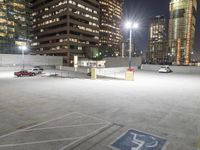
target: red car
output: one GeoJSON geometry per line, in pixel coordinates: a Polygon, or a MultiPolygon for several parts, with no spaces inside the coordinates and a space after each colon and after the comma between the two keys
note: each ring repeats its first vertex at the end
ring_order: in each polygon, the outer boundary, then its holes
{"type": "Polygon", "coordinates": [[[22,70],[18,72],[14,72],[14,75],[18,77],[27,76],[33,76],[37,75],[33,72],[29,72],[26,70],[22,70]]]}

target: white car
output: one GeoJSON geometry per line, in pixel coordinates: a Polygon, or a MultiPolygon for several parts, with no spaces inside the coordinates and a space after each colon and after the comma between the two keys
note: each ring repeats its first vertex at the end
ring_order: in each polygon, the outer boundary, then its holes
{"type": "Polygon", "coordinates": [[[31,72],[37,74],[43,73],[42,72],[40,69],[36,68],[35,68],[28,69],[28,72],[31,72]]]}
{"type": "Polygon", "coordinates": [[[172,72],[172,71],[169,66],[163,66],[157,71],[160,73],[168,73],[172,72]]]}

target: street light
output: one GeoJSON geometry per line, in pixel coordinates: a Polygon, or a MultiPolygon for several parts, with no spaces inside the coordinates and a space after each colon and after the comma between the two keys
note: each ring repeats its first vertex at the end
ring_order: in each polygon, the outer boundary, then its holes
{"type": "Polygon", "coordinates": [[[135,30],[139,28],[139,24],[136,22],[127,21],[125,25],[126,28],[130,30],[130,34],[129,47],[129,70],[131,70],[131,59],[132,55],[131,57],[132,51],[132,30],[135,30]]]}
{"type": "Polygon", "coordinates": [[[28,50],[27,49],[27,46],[23,45],[25,46],[19,46],[19,48],[22,52],[22,59],[23,71],[24,69],[24,51],[28,50]]]}

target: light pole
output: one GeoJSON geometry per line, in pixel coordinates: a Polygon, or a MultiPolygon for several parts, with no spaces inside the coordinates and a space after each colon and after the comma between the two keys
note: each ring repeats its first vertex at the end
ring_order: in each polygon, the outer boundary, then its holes
{"type": "Polygon", "coordinates": [[[125,27],[126,25],[127,30],[128,28],[130,33],[129,37],[130,35],[129,44],[129,70],[131,70],[131,61],[132,55],[131,57],[132,51],[132,31],[138,29],[139,25],[137,22],[135,22],[127,21],[125,27]]]}
{"type": "Polygon", "coordinates": [[[19,48],[22,52],[22,66],[23,68],[22,69],[24,70],[24,51],[28,50],[27,49],[27,46],[23,45],[25,46],[19,46],[19,48]]]}

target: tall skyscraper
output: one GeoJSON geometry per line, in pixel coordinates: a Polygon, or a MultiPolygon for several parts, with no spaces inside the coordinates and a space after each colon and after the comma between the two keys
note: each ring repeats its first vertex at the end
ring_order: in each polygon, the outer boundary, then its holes
{"type": "Polygon", "coordinates": [[[182,64],[188,65],[190,63],[190,59],[191,53],[194,48],[195,29],[196,21],[197,4],[197,0],[171,0],[170,3],[170,12],[169,31],[169,42],[170,54],[172,61],[179,65],[182,64]]]}
{"type": "Polygon", "coordinates": [[[167,54],[168,56],[167,49],[167,35],[166,24],[166,20],[164,16],[157,16],[151,19],[151,20],[149,32],[149,50],[147,54],[147,62],[150,63],[159,64],[163,64],[167,63],[167,54]]]}
{"type": "Polygon", "coordinates": [[[105,56],[114,56],[119,55],[121,51],[122,41],[122,36],[120,28],[123,10],[123,6],[124,0],[99,0],[100,6],[100,48],[102,52],[103,52],[105,56]]]}
{"type": "Polygon", "coordinates": [[[98,0],[33,0],[32,3],[33,19],[34,39],[32,45],[34,51],[38,54],[52,55],[59,56],[64,56],[64,65],[73,65],[73,56],[77,55],[80,57],[84,57],[84,48],[89,47],[94,47],[98,46],[99,42],[99,4],[98,0]]]}
{"type": "Polygon", "coordinates": [[[29,39],[29,34],[30,30],[29,25],[30,21],[29,20],[29,12],[28,7],[29,9],[29,3],[25,0],[0,0],[0,53],[8,54],[12,54],[21,53],[20,49],[19,51],[19,46],[21,46],[28,45],[30,40],[29,39]]]}

